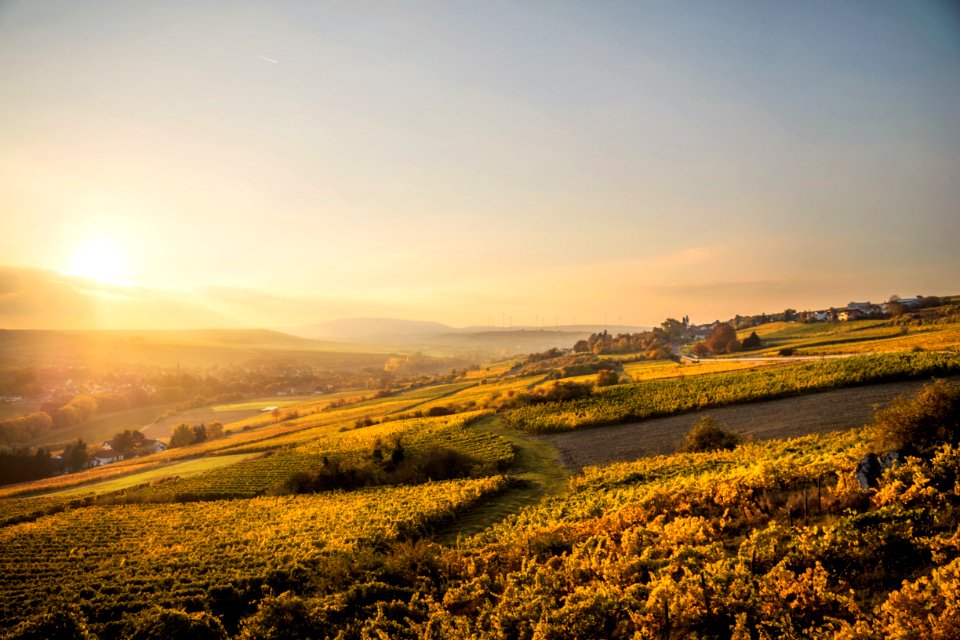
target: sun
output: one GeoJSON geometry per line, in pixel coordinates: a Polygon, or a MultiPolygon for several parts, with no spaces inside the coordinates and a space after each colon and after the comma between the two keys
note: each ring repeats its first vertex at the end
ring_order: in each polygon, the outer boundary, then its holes
{"type": "Polygon", "coordinates": [[[105,284],[120,284],[126,273],[126,259],[122,251],[114,244],[103,238],[98,238],[78,247],[74,253],[69,274],[92,279],[105,284]]]}

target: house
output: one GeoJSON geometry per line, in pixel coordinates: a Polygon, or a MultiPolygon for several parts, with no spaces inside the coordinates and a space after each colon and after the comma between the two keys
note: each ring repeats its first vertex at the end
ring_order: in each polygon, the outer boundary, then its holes
{"type": "Polygon", "coordinates": [[[877,315],[883,313],[881,306],[872,303],[868,301],[869,302],[851,302],[847,305],[847,309],[852,309],[860,311],[864,316],[877,315]]]}
{"type": "Polygon", "coordinates": [[[91,455],[88,464],[91,467],[96,467],[115,462],[122,459],[121,455],[111,449],[102,447],[91,455]]]}
{"type": "Polygon", "coordinates": [[[837,318],[841,321],[847,321],[856,320],[864,317],[865,313],[857,308],[849,308],[838,311],[837,318]]]}
{"type": "Polygon", "coordinates": [[[714,324],[705,324],[703,325],[691,325],[688,330],[692,338],[696,340],[702,340],[708,338],[716,325],[714,324]]]}
{"type": "Polygon", "coordinates": [[[158,440],[152,439],[148,439],[143,441],[139,449],[142,455],[158,453],[165,451],[168,447],[166,444],[158,440]]]}

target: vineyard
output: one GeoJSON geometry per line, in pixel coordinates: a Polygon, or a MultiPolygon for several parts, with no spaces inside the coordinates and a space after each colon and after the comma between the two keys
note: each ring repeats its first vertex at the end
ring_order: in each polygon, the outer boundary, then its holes
{"type": "Polygon", "coordinates": [[[738,336],[741,340],[755,331],[761,338],[765,347],[756,353],[760,355],[776,355],[781,348],[792,348],[797,355],[809,355],[907,351],[914,348],[930,350],[956,349],[960,344],[960,326],[955,322],[944,322],[920,324],[912,323],[899,324],[888,320],[858,320],[847,322],[815,323],[775,322],[739,331],[738,336]]]}
{"type": "Polygon", "coordinates": [[[816,638],[955,637],[956,592],[960,585],[960,450],[949,444],[888,470],[876,491],[862,491],[852,473],[874,440],[874,427],[782,440],[747,442],[732,450],[659,456],[586,469],[568,480],[549,444],[518,432],[558,431],[889,380],[919,379],[960,372],[957,354],[917,352],[759,366],[734,363],[621,362],[622,370],[638,382],[590,389],[576,400],[510,405],[552,385],[541,376],[516,376],[503,364],[496,379],[470,374],[460,381],[392,394],[344,394],[334,399],[291,401],[276,415],[259,415],[226,425],[227,436],[81,472],[6,488],[0,494],[0,637],[45,637],[54,623],[82,628],[100,640],[135,636],[160,614],[208,626],[209,637],[418,638],[816,638]],[[398,473],[422,459],[453,462],[455,475],[409,474],[398,473]],[[314,478],[350,480],[331,489],[314,478]]]}
{"type": "Polygon", "coordinates": [[[746,402],[869,383],[920,378],[960,373],[960,356],[953,353],[928,353],[920,352],[856,357],[803,363],[794,366],[648,380],[634,385],[621,385],[600,389],[591,396],[574,400],[519,407],[506,413],[503,420],[510,426],[534,433],[556,432],[578,428],[625,422],[742,402],[746,402]]]}
{"type": "MultiPolygon", "coordinates": [[[[156,608],[204,612],[224,637],[285,637],[603,638],[803,638],[955,637],[960,579],[960,449],[944,444],[923,458],[911,458],[886,473],[877,491],[862,491],[851,473],[873,439],[873,427],[826,435],[746,444],[730,451],[672,455],[591,468],[570,480],[566,491],[527,507],[473,536],[443,546],[429,540],[480,501],[493,500],[510,486],[504,476],[325,494],[166,504],[91,505],[0,529],[0,610],[10,622],[59,605],[102,638],[127,637],[156,608]]],[[[469,423],[421,428],[451,436],[469,423]]]]}
{"type": "Polygon", "coordinates": [[[155,605],[178,606],[204,601],[209,593],[254,584],[272,585],[279,589],[289,586],[328,558],[422,534],[456,516],[457,512],[504,489],[504,477],[498,477],[327,495],[266,498],[182,504],[88,507],[0,530],[0,619],[10,621],[42,608],[52,597],[83,604],[108,637],[124,613],[155,605]]]}

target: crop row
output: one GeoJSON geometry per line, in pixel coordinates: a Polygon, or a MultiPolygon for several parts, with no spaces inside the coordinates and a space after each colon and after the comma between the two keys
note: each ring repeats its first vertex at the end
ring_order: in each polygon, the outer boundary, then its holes
{"type": "Polygon", "coordinates": [[[11,624],[42,607],[51,594],[78,603],[107,617],[118,617],[122,611],[205,593],[213,586],[237,580],[264,579],[272,573],[309,565],[325,554],[354,551],[360,546],[373,546],[402,537],[419,535],[506,486],[505,478],[498,476],[480,479],[431,483],[415,487],[382,488],[321,495],[263,498],[182,504],[128,505],[90,508],[67,512],[0,530],[0,619],[11,624]]]}
{"type": "Polygon", "coordinates": [[[870,383],[956,374],[960,372],[960,354],[939,352],[921,352],[864,356],[808,362],[796,366],[646,381],[633,385],[620,385],[601,389],[590,396],[575,400],[520,407],[504,414],[504,421],[510,426],[537,433],[562,431],[576,428],[618,423],[712,407],[870,383]]]}

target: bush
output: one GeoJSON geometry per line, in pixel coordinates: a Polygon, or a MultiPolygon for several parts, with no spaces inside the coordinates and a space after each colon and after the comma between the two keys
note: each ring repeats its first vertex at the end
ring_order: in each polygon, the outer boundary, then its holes
{"type": "Polygon", "coordinates": [[[6,635],[3,636],[5,640],[90,640],[94,637],[89,633],[83,616],[76,610],[62,610],[49,613],[39,614],[28,619],[18,625],[6,635]]]}
{"type": "Polygon", "coordinates": [[[131,621],[132,629],[129,636],[130,640],[157,640],[175,638],[189,638],[193,640],[225,640],[227,635],[222,625],[217,619],[207,612],[189,613],[178,609],[165,609],[157,607],[139,614],[131,621]]]}
{"type": "Polygon", "coordinates": [[[711,416],[706,416],[701,418],[695,423],[686,437],[685,443],[679,451],[686,452],[701,452],[734,449],[742,441],[738,434],[720,428],[711,416]]]}
{"type": "Polygon", "coordinates": [[[925,453],[940,443],[958,444],[960,440],[960,385],[952,384],[942,380],[936,380],[926,386],[911,398],[898,397],[875,413],[873,422],[875,429],[875,443],[880,451],[895,450],[918,453],[925,453]]]}
{"type": "Polygon", "coordinates": [[[337,631],[336,627],[328,623],[323,612],[313,603],[287,591],[277,596],[269,596],[262,601],[258,611],[243,622],[239,638],[246,640],[253,640],[281,638],[316,638],[329,637],[337,631]]]}
{"type": "Polygon", "coordinates": [[[405,449],[399,439],[386,451],[381,449],[382,445],[378,442],[373,451],[370,460],[343,460],[325,457],[321,468],[310,471],[297,472],[288,478],[280,489],[280,493],[299,494],[336,490],[350,490],[371,486],[403,484],[420,484],[431,480],[436,481],[468,477],[481,465],[478,461],[456,450],[442,447],[432,447],[424,449],[405,449]]]}
{"type": "Polygon", "coordinates": [[[615,385],[619,383],[619,377],[616,372],[608,369],[603,369],[597,372],[596,386],[599,387],[615,385]]]}

